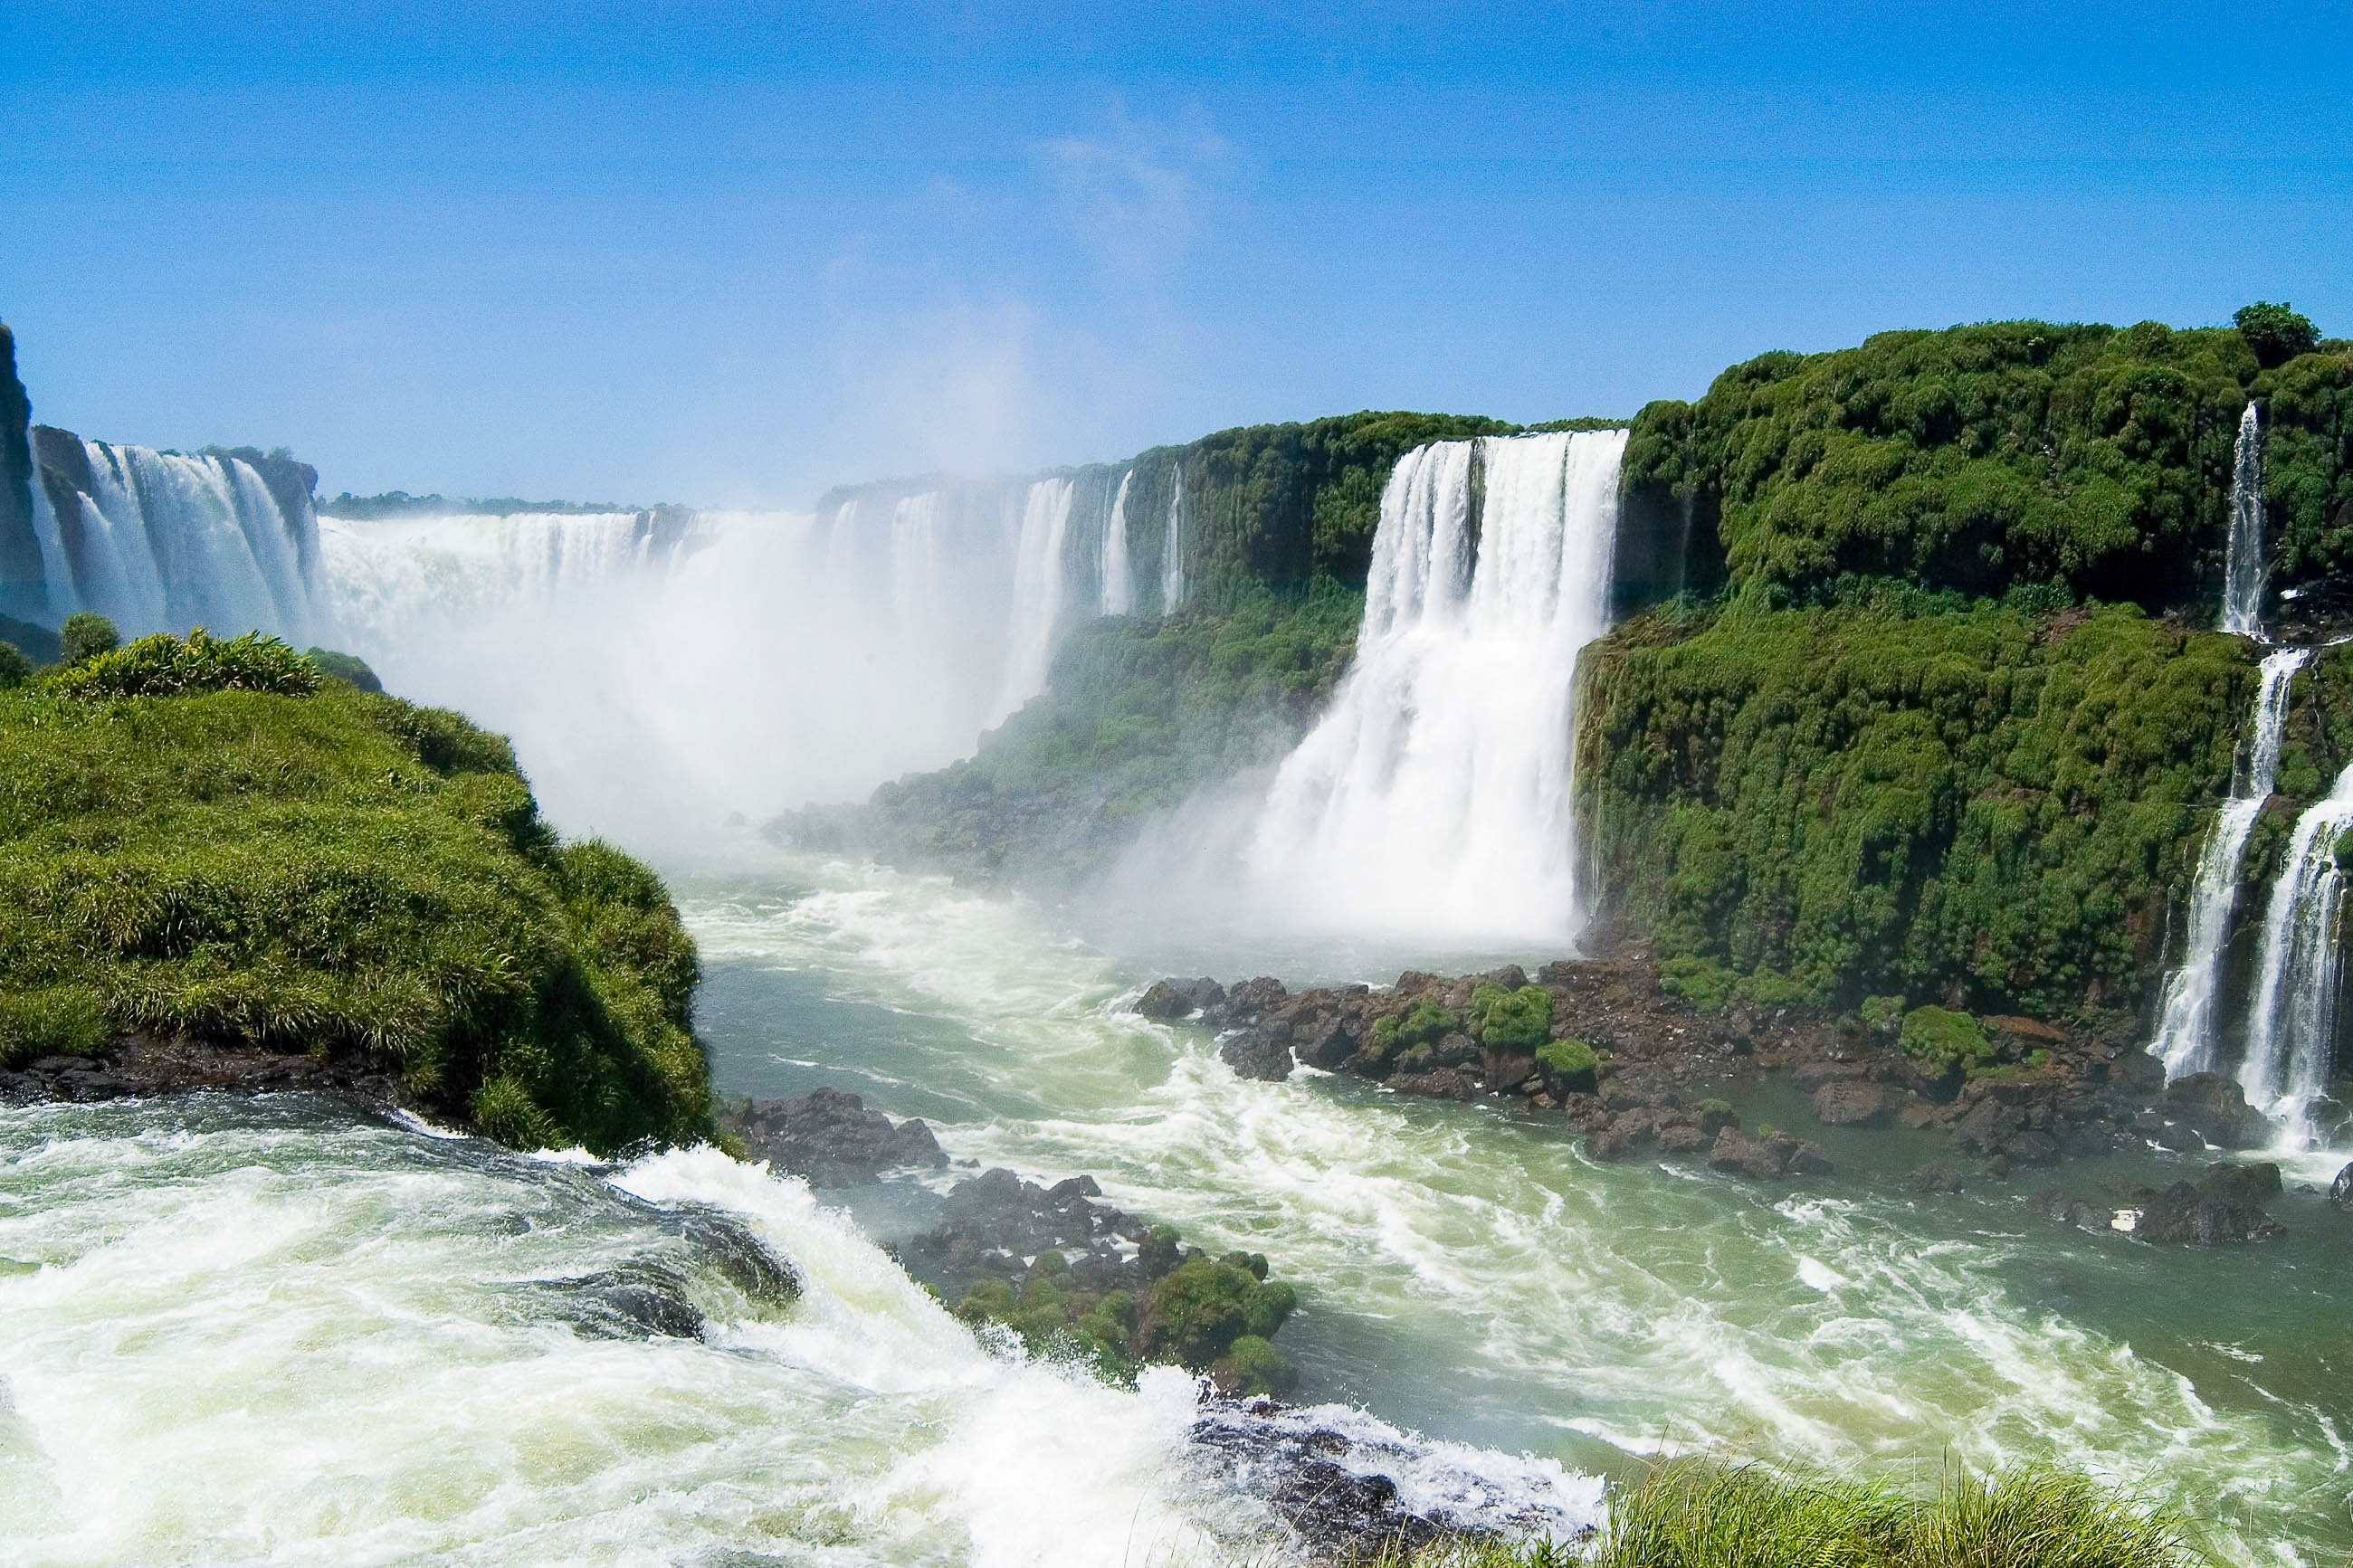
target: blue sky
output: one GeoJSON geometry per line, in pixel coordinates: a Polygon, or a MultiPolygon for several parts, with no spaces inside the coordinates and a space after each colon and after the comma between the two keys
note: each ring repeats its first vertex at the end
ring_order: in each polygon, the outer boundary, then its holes
{"type": "Polygon", "coordinates": [[[1771,348],[1831,348],[1884,329],[2005,317],[2212,323],[2252,298],[2289,299],[2334,333],[2353,332],[2353,25],[2327,6],[1691,5],[1340,7],[414,4],[182,5],[11,0],[0,26],[0,316],[14,324],[37,416],[117,440],[289,444],[337,489],[798,505],[833,481],[942,468],[980,471],[1105,458],[1231,425],[1372,407],[1445,408],[1533,421],[1697,395],[1723,365],[1771,348]]]}

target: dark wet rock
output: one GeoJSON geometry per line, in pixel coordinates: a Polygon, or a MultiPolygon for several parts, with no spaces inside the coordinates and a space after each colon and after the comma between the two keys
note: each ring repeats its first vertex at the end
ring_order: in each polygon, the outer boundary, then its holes
{"type": "Polygon", "coordinates": [[[1278,1082],[1289,1077],[1295,1064],[1291,1040],[1291,1026],[1280,1017],[1263,1018],[1251,1028],[1232,1034],[1219,1044],[1219,1057],[1241,1078],[1278,1082]]]}
{"type": "Polygon", "coordinates": [[[1050,1188],[1026,1182],[1009,1169],[996,1168],[959,1183],[947,1194],[939,1225],[901,1248],[902,1262],[919,1281],[932,1285],[953,1302],[981,1277],[1019,1279],[1033,1258],[1050,1249],[1060,1252],[1074,1272],[1086,1269],[1127,1285],[1145,1286],[1182,1261],[1172,1235],[1155,1239],[1147,1223],[1100,1201],[1100,1187],[1091,1176],[1074,1176],[1050,1188]]]}
{"type": "Polygon", "coordinates": [[[2105,1230],[2110,1226],[2111,1212],[2077,1195],[2052,1188],[2041,1194],[2033,1200],[2036,1212],[2052,1224],[2093,1231],[2105,1230]]]}
{"type": "Polygon", "coordinates": [[[778,1306],[798,1300],[801,1281],[791,1265],[773,1252],[743,1221],[717,1210],[699,1209],[675,1213],[674,1228],[738,1289],[754,1300],[778,1306]]]}
{"type": "Polygon", "coordinates": [[[2237,1081],[2215,1073],[2199,1073],[2176,1079],[2164,1089],[2160,1112],[2179,1128],[2193,1132],[2203,1144],[2224,1149],[2241,1149],[2259,1146],[2270,1138],[2270,1121],[2248,1104],[2237,1081]]]}
{"type": "Polygon", "coordinates": [[[1905,1184],[1909,1191],[1918,1194],[1953,1194],[1963,1190],[1963,1181],[1958,1173],[1943,1163],[1933,1162],[1916,1168],[1907,1178],[1905,1184]]]}
{"type": "Polygon", "coordinates": [[[1399,1092],[1427,1098],[1446,1099],[1467,1103],[1481,1098],[1481,1084],[1473,1073],[1461,1067],[1445,1067],[1425,1073],[1398,1073],[1387,1079],[1388,1087],[1399,1092]]]}
{"type": "Polygon", "coordinates": [[[1164,979],[1148,987],[1134,1009],[1145,1016],[1166,1020],[1176,1020],[1214,1009],[1222,1009],[1228,1002],[1224,988],[1214,979],[1204,977],[1189,980],[1176,978],[1164,979]]]}
{"type": "Polygon", "coordinates": [[[540,1288],[558,1298],[575,1331],[588,1338],[633,1340],[653,1337],[692,1339],[702,1334],[703,1317],[689,1300],[684,1277],[663,1265],[636,1262],[572,1279],[541,1282],[540,1288]]]}
{"type": "Polygon", "coordinates": [[[111,1038],[89,1056],[46,1056],[0,1072],[0,1105],[54,1101],[93,1102],[123,1098],[156,1098],[206,1091],[260,1092],[307,1091],[329,1094],[380,1110],[408,1105],[411,1099],[396,1075],[346,1053],[283,1052],[252,1046],[204,1043],[186,1037],[134,1032],[111,1038]]]}
{"type": "Polygon", "coordinates": [[[1779,1131],[1756,1138],[1729,1126],[1718,1133],[1707,1160],[1711,1168],[1758,1181],[1779,1180],[1792,1175],[1831,1174],[1836,1168],[1818,1146],[1779,1131]]]}
{"type": "Polygon", "coordinates": [[[1231,989],[1228,995],[1226,1005],[1229,1021],[1236,1024],[1255,1022],[1261,1016],[1281,1005],[1289,994],[1281,980],[1267,976],[1261,976],[1241,983],[1231,989]]]}
{"type": "Polygon", "coordinates": [[[2126,1194],[2127,1205],[2138,1212],[2132,1234],[2149,1242],[2214,1246],[2272,1239],[2285,1234],[2285,1228],[2269,1215],[2263,1205],[2281,1189],[2277,1165],[2264,1163],[2246,1165],[2219,1164],[2211,1166],[2196,1185],[2181,1181],[2161,1191],[2137,1189],[2126,1194]]]}
{"type": "Polygon", "coordinates": [[[2341,1211],[2353,1212],[2353,1163],[2348,1163],[2336,1176],[2329,1190],[2329,1199],[2333,1206],[2341,1211]]]}
{"type": "Polygon", "coordinates": [[[767,1161],[775,1169],[805,1177],[813,1187],[849,1186],[873,1181],[883,1170],[908,1166],[939,1168],[949,1163],[928,1127],[918,1118],[894,1123],[883,1113],[867,1109],[859,1095],[820,1087],[806,1096],[791,1100],[736,1100],[723,1110],[720,1123],[741,1137],[753,1159],[767,1161]]]}
{"type": "Polygon", "coordinates": [[[1367,1563],[1401,1548],[1409,1552],[1449,1539],[1475,1539],[1510,1533],[1549,1538],[1556,1547],[1571,1547],[1589,1534],[1589,1524],[1546,1511],[1543,1503],[1472,1469],[1453,1469],[1416,1437],[1353,1426],[1344,1432],[1319,1409],[1302,1410],[1268,1400],[1219,1399],[1206,1403],[1189,1435],[1198,1450],[1223,1460],[1239,1488],[1261,1498],[1299,1536],[1310,1561],[1367,1563]],[[1397,1477],[1420,1475],[1421,1491],[1447,1497],[1447,1503],[1422,1513],[1407,1507],[1397,1477]],[[1433,1478],[1433,1468],[1451,1470],[1433,1478]]]}
{"type": "Polygon", "coordinates": [[[1813,1110],[1817,1120],[1829,1126],[1880,1126],[1889,1121],[1898,1103],[1898,1096],[1885,1086],[1874,1082],[1842,1079],[1823,1084],[1813,1095],[1813,1110]]]}
{"type": "Polygon", "coordinates": [[[1654,1135],[1661,1152],[1670,1154],[1688,1154],[1699,1152],[1712,1149],[1715,1135],[1695,1122],[1679,1121],[1660,1127],[1654,1135]]]}

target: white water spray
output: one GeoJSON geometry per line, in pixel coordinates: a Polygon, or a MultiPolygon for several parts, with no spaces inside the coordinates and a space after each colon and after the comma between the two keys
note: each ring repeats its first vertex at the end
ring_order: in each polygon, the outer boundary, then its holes
{"type": "Polygon", "coordinates": [[[2259,637],[2262,603],[2267,577],[2263,528],[2262,430],[2257,405],[2250,400],[2242,415],[2235,446],[2221,630],[2252,637],[2259,637]]]}
{"type": "Polygon", "coordinates": [[[1572,801],[1573,688],[1578,650],[1606,629],[1618,510],[1618,476],[1627,432],[1615,430],[1431,444],[1402,458],[1385,489],[1356,657],[1329,711],[1281,768],[1245,859],[1259,890],[1308,928],[1412,931],[1426,938],[1568,942],[1580,923],[1572,801]]]}
{"type": "Polygon", "coordinates": [[[1129,615],[1134,607],[1134,591],[1129,545],[1126,510],[1133,469],[1122,475],[1106,521],[1102,553],[1100,607],[1102,615],[1108,616],[1129,615]]]}
{"type": "Polygon", "coordinates": [[[2286,1143],[2300,1148],[2313,1141],[2310,1108],[2327,1090],[2335,1052],[2340,971],[2339,921],[2347,878],[2338,864],[2338,846],[2353,825],[2353,767],[2347,768],[2328,795],[2305,811],[2295,825],[2280,874],[2274,885],[2263,931],[2262,960],[2249,1026],[2247,1050],[2238,1079],[2250,1103],[2281,1123],[2286,1143]]]}
{"type": "Polygon", "coordinates": [[[2163,1060],[2168,1079],[2213,1069],[2216,1064],[2216,1014],[2222,953],[2235,905],[2241,858],[2253,823],[2274,789],[2292,677],[2310,658],[2307,649],[2279,649],[2268,655],[2262,663],[2251,747],[2231,798],[2221,805],[2200,860],[2191,900],[2189,932],[2183,963],[2168,980],[2161,1008],[2160,1026],[2148,1050],[2163,1060]]]}

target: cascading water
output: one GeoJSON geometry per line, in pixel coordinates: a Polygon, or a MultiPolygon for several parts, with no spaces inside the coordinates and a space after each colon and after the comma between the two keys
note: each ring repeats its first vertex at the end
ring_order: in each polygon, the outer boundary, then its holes
{"type": "Polygon", "coordinates": [[[2163,1060],[2168,1079],[2213,1069],[2216,1064],[2216,1008],[2223,952],[2236,900],[2240,860],[2254,821],[2274,789],[2292,677],[2311,657],[2306,649],[2272,651],[2262,663],[2250,750],[2231,797],[2221,805],[2200,858],[2193,889],[2185,960],[2168,981],[2162,1003],[2159,1029],[2148,1050],[2163,1060]]]}
{"type": "Polygon", "coordinates": [[[1425,940],[1495,939],[1567,943],[1579,924],[1572,806],[1573,685],[1579,649],[1606,630],[1623,429],[1436,443],[1400,458],[1384,492],[1356,657],[1328,712],[1281,768],[1245,858],[1253,884],[1292,919],[1310,927],[1411,931],[1425,940]]]}
{"type": "Polygon", "coordinates": [[[2257,405],[2250,400],[2243,412],[2235,445],[2221,630],[2253,637],[2261,636],[2261,609],[2268,569],[2264,555],[2263,486],[2263,440],[2257,405]]]}
{"type": "Polygon", "coordinates": [[[1185,497],[1183,467],[1180,462],[1176,468],[1173,492],[1165,529],[1161,581],[1161,606],[1163,615],[1171,614],[1182,606],[1186,591],[1183,552],[1185,497]]]}
{"type": "Polygon", "coordinates": [[[1100,608],[1103,616],[1126,616],[1134,610],[1134,594],[1128,535],[1126,507],[1133,470],[1122,474],[1106,521],[1102,554],[1100,608]]]}
{"type": "Polygon", "coordinates": [[[1042,689],[1056,642],[1074,616],[1096,614],[1100,597],[1071,536],[1095,526],[1072,522],[1074,481],[1058,478],[898,493],[865,490],[826,507],[826,515],[685,510],[425,515],[390,520],[324,519],[322,611],[336,644],[362,656],[402,695],[458,707],[512,735],[557,821],[670,843],[737,811],[763,816],[811,800],[860,799],[884,780],[969,755],[981,733],[1042,689]]]}
{"type": "Polygon", "coordinates": [[[2274,884],[2263,926],[2261,963],[2249,1023],[2247,1049],[2238,1078],[2250,1103],[2281,1123],[2285,1142],[2302,1148],[2314,1139],[2311,1108],[2328,1088],[2336,1045],[2340,967],[2339,922],[2347,879],[2338,861],[2340,845],[2353,826],[2353,767],[2347,768],[2327,796],[2304,811],[2295,826],[2280,874],[2274,884]]]}
{"type": "Polygon", "coordinates": [[[1014,571],[1008,646],[1003,679],[986,723],[992,728],[1044,689],[1056,636],[1060,625],[1067,591],[1065,552],[1074,487],[1069,479],[1050,479],[1030,483],[1022,500],[1014,571]]]}
{"type": "Polygon", "coordinates": [[[127,637],[204,626],[225,635],[257,629],[302,643],[313,635],[317,522],[305,500],[290,509],[250,462],[223,454],[194,457],[83,439],[63,431],[36,426],[33,437],[42,470],[35,490],[36,533],[42,549],[48,604],[54,616],[89,609],[108,616],[127,637]]]}

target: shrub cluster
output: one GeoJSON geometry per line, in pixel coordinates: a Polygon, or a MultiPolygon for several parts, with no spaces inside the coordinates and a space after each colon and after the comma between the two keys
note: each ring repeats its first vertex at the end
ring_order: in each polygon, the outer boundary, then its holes
{"type": "Polygon", "coordinates": [[[427,1106],[514,1144],[578,1143],[607,1152],[643,1140],[699,1137],[709,1112],[706,1066],[691,1027],[696,955],[660,883],[642,866],[599,842],[561,845],[543,823],[506,742],[450,714],[321,681],[311,664],[270,639],[145,638],[0,696],[0,1038],[8,1055],[87,1047],[100,1035],[138,1028],[213,1042],[343,1056],[397,1072],[427,1106]]]}
{"type": "MultiPolygon", "coordinates": [[[[1131,1381],[1144,1363],[1173,1363],[1209,1375],[1228,1394],[1285,1395],[1295,1374],[1270,1342],[1296,1306],[1292,1287],[1267,1279],[1268,1263],[1262,1255],[1234,1252],[1217,1259],[1197,1253],[1152,1279],[1141,1303],[1126,1289],[1092,1292],[1079,1286],[1063,1255],[1050,1248],[1032,1261],[1017,1292],[1011,1281],[992,1278],[975,1281],[953,1310],[965,1322],[996,1322],[1014,1330],[1034,1352],[1075,1355],[1114,1381],[1131,1381]]],[[[1145,1247],[1173,1260],[1178,1253],[1176,1232],[1163,1225],[1154,1228],[1145,1247]]]]}

